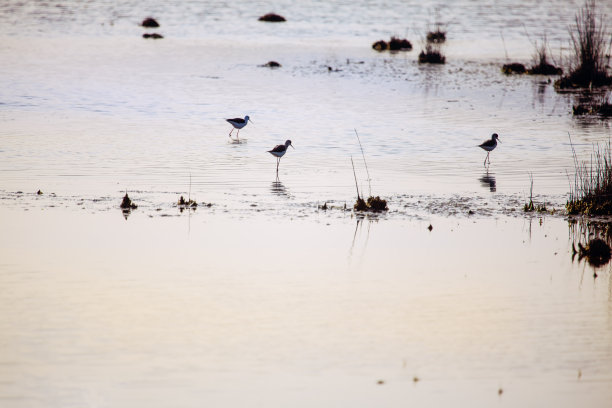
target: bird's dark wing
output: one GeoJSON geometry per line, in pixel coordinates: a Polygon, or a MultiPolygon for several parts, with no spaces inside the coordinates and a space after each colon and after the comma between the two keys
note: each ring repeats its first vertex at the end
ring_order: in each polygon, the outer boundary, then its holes
{"type": "Polygon", "coordinates": [[[488,140],[479,145],[479,147],[490,147],[495,145],[496,144],[495,141],[491,140],[488,140]]]}
{"type": "Polygon", "coordinates": [[[273,149],[268,152],[281,152],[286,150],[286,146],[284,145],[276,145],[273,149]]]}
{"type": "Polygon", "coordinates": [[[245,122],[243,118],[234,118],[230,119],[227,119],[225,120],[231,123],[232,122],[239,123],[243,123],[245,122]]]}

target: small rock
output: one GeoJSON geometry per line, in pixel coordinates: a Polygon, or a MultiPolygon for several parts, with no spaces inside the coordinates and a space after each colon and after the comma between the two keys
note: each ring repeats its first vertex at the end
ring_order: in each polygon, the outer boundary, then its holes
{"type": "Polygon", "coordinates": [[[285,22],[286,20],[283,16],[273,13],[269,13],[265,15],[258,18],[259,21],[272,22],[285,22]]]}
{"type": "Polygon", "coordinates": [[[156,33],[148,34],[150,33],[145,33],[144,35],[143,33],[143,38],[148,39],[161,39],[165,38],[160,34],[156,33]]]}
{"type": "Polygon", "coordinates": [[[149,17],[142,21],[141,25],[142,27],[151,28],[156,28],[160,27],[159,23],[153,18],[149,17]]]}

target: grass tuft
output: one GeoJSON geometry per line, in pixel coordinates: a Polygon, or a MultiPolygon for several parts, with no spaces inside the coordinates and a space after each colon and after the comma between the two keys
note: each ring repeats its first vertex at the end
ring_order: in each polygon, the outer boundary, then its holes
{"type": "Polygon", "coordinates": [[[569,215],[575,215],[579,214],[588,216],[601,215],[612,215],[612,153],[609,141],[606,146],[602,149],[598,147],[593,153],[590,162],[578,163],[575,152],[572,144],[572,149],[574,157],[575,167],[574,186],[570,190],[569,197],[565,207],[569,215]]]}
{"type": "Polygon", "coordinates": [[[603,86],[612,84],[612,76],[608,75],[608,69],[610,62],[610,51],[612,43],[612,36],[610,36],[606,22],[606,16],[598,13],[595,0],[586,0],[585,4],[578,12],[575,18],[575,24],[569,31],[571,39],[573,55],[570,64],[570,70],[569,75],[563,77],[554,83],[557,88],[578,88],[603,86]]]}

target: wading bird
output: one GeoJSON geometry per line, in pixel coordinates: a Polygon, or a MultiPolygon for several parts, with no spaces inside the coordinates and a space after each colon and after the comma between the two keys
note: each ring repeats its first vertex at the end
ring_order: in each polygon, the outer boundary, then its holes
{"type": "Polygon", "coordinates": [[[268,151],[271,154],[277,158],[277,167],[276,171],[278,175],[278,171],[280,160],[283,157],[287,150],[289,146],[293,147],[291,140],[286,140],[285,144],[283,145],[276,145],[272,150],[268,151]]]}
{"type": "Polygon", "coordinates": [[[490,160],[489,156],[490,152],[496,148],[498,140],[501,144],[501,142],[498,137],[498,133],[494,133],[493,135],[492,133],[491,139],[487,140],[478,146],[480,147],[486,151],[487,151],[487,155],[483,164],[485,167],[488,159],[490,165],[490,160]]]}
{"type": "Polygon", "coordinates": [[[237,137],[236,140],[239,140],[239,131],[248,124],[249,120],[252,124],[248,115],[243,118],[238,118],[226,119],[226,121],[230,123],[233,127],[230,132],[229,135],[230,139],[234,129],[238,129],[237,133],[237,137]]]}

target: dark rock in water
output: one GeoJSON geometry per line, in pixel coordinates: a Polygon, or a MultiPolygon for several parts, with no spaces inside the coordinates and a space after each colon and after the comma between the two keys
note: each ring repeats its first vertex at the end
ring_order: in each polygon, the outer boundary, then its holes
{"type": "Polygon", "coordinates": [[[276,68],[283,66],[279,63],[275,61],[270,61],[265,64],[259,66],[261,67],[276,68]]]}
{"type": "Polygon", "coordinates": [[[544,64],[539,64],[527,70],[527,73],[533,75],[560,75],[564,72],[562,69],[547,63],[542,63],[544,64]]]}
{"type": "Polygon", "coordinates": [[[269,13],[265,15],[258,18],[259,21],[272,22],[285,22],[286,20],[284,17],[274,13],[269,13]]]}
{"type": "Polygon", "coordinates": [[[579,259],[586,257],[589,264],[594,267],[598,267],[602,266],[606,264],[610,261],[611,257],[611,249],[609,245],[603,240],[599,238],[595,238],[590,241],[586,246],[582,246],[582,244],[578,243],[579,251],[579,259]]]}
{"type": "Polygon", "coordinates": [[[150,33],[145,33],[144,35],[143,33],[143,38],[148,39],[161,39],[165,38],[160,34],[156,33],[148,34],[150,33]]]}
{"type": "Polygon", "coordinates": [[[402,39],[395,37],[391,37],[389,44],[389,49],[392,51],[408,51],[412,49],[412,44],[406,39],[402,39]]]}
{"type": "Polygon", "coordinates": [[[153,18],[149,17],[142,21],[141,25],[142,27],[151,28],[156,28],[160,27],[159,23],[153,18]]]}
{"type": "Polygon", "coordinates": [[[502,72],[505,74],[512,74],[514,73],[519,74],[523,74],[527,71],[524,65],[520,63],[511,63],[509,64],[504,64],[502,68],[502,72]]]}
{"type": "Polygon", "coordinates": [[[383,40],[380,40],[372,44],[372,48],[378,51],[382,51],[387,50],[388,46],[388,43],[383,40]]]}

